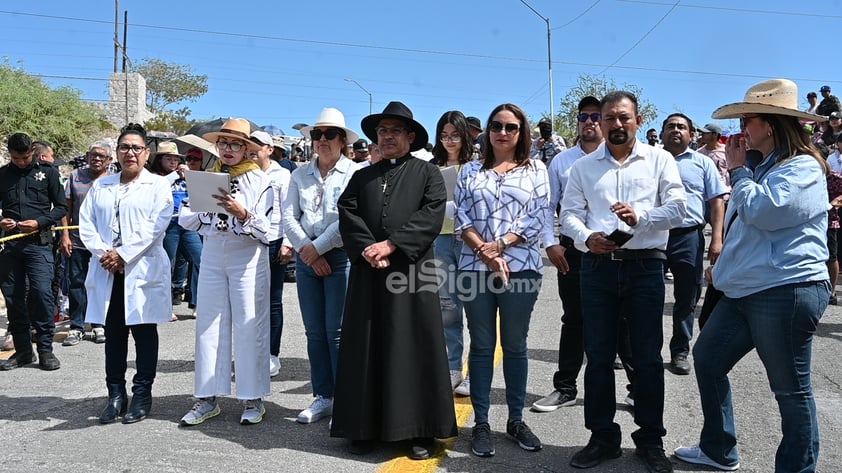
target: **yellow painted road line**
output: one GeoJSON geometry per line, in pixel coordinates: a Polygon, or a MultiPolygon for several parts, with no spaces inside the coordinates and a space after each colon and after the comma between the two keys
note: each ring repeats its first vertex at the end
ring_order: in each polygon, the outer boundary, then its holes
{"type": "MultiPolygon", "coordinates": [[[[413,460],[405,456],[396,458],[386,463],[377,469],[377,473],[431,473],[436,471],[447,456],[447,452],[451,449],[456,440],[456,437],[442,441],[444,448],[440,449],[439,453],[427,460],[413,460]]],[[[454,402],[455,406],[457,427],[460,428],[464,427],[470,418],[473,412],[473,408],[469,397],[455,397],[454,402]]],[[[502,351],[499,341],[499,322],[498,324],[498,342],[495,350],[494,361],[494,367],[498,366],[502,359],[502,351]]]]}

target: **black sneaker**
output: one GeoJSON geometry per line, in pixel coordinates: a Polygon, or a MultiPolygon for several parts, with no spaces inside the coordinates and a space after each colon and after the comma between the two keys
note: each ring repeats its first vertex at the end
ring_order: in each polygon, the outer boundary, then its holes
{"type": "Polygon", "coordinates": [[[575,405],[576,401],[576,393],[562,392],[558,390],[554,390],[552,393],[534,402],[531,409],[536,412],[550,412],[562,407],[575,405]]]}
{"type": "Polygon", "coordinates": [[[670,365],[673,372],[678,375],[685,375],[689,374],[691,370],[690,365],[687,359],[687,355],[678,354],[674,356],[673,355],[670,365]]]}
{"type": "Polygon", "coordinates": [[[61,366],[59,361],[55,355],[51,352],[45,351],[39,351],[39,365],[40,369],[47,371],[58,370],[61,366]]]}
{"type": "Polygon", "coordinates": [[[655,473],[673,473],[673,464],[667,459],[663,448],[655,446],[651,446],[649,447],[638,447],[635,451],[636,455],[640,456],[644,462],[648,467],[650,472],[655,473]]]}
{"type": "Polygon", "coordinates": [[[492,457],[495,453],[490,427],[488,423],[479,423],[474,426],[472,433],[471,448],[475,456],[482,457],[492,457]]]}
{"type": "Polygon", "coordinates": [[[532,432],[526,424],[521,420],[511,420],[507,422],[507,434],[518,443],[519,447],[527,451],[535,452],[542,450],[542,443],[532,432]]]}
{"type": "Polygon", "coordinates": [[[574,454],[570,461],[570,465],[575,468],[585,469],[595,467],[605,460],[618,458],[622,455],[622,451],[619,446],[613,447],[591,440],[584,448],[574,454]]]}
{"type": "Polygon", "coordinates": [[[5,360],[0,360],[0,371],[9,371],[35,362],[36,360],[34,353],[30,349],[28,353],[24,352],[17,352],[9,358],[5,360]]]}

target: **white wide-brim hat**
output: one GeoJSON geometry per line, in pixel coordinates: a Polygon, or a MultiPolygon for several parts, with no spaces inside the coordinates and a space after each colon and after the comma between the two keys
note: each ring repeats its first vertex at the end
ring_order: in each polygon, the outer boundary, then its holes
{"type": "Polygon", "coordinates": [[[335,108],[328,108],[323,109],[319,116],[314,124],[303,127],[299,130],[302,135],[309,138],[311,130],[317,127],[332,127],[342,129],[346,135],[347,144],[351,144],[358,140],[360,135],[345,126],[345,118],[341,111],[335,108]]]}
{"type": "Polygon", "coordinates": [[[798,110],[798,91],[795,83],[786,79],[772,79],[755,85],[748,89],[742,102],[727,104],[716,109],[712,114],[712,118],[717,119],[740,118],[746,114],[763,114],[793,116],[801,120],[827,121],[828,117],[798,110]]]}

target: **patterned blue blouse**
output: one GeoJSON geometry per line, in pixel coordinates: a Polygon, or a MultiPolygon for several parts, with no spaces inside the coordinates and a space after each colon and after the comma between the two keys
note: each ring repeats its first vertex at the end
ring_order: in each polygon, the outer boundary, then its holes
{"type": "MultiPolygon", "coordinates": [[[[548,175],[545,165],[537,160],[530,160],[528,164],[516,168],[502,175],[493,170],[482,170],[482,162],[470,162],[464,166],[459,176],[455,192],[455,204],[457,208],[455,227],[456,234],[473,227],[486,242],[495,241],[510,232],[526,240],[505,250],[504,257],[513,273],[531,269],[543,275],[543,262],[540,249],[542,232],[546,219],[552,217],[549,206],[550,193],[548,175]]],[[[463,245],[459,266],[459,270],[489,271],[488,267],[472,251],[467,245],[463,245]]]]}

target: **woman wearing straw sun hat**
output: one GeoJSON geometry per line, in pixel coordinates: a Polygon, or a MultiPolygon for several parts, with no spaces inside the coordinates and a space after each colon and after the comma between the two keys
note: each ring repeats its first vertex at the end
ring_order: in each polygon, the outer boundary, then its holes
{"type": "Polygon", "coordinates": [[[298,253],[296,270],[299,304],[305,328],[314,401],[297,415],[297,422],[307,424],[332,415],[335,382],[341,330],[350,265],[339,231],[337,202],[355,171],[361,167],[344,154],[348,144],[357,141],[358,134],[346,127],[344,115],[336,108],[324,108],[313,126],[302,127],[301,133],[311,138],[317,158],[293,172],[284,206],[283,223],[286,237],[298,253]]]}
{"type": "Polygon", "coordinates": [[[188,200],[182,207],[178,223],[186,229],[198,231],[204,238],[201,259],[203,267],[199,273],[195,355],[194,394],[197,399],[193,407],[181,420],[181,426],[196,425],[221,413],[215,396],[231,394],[232,346],[236,361],[236,396],[245,406],[239,423],[246,425],[262,422],[265,409],[261,399],[270,394],[269,359],[266,355],[269,351],[269,237],[272,202],[269,179],[254,161],[247,158],[247,151],[260,149],[258,145],[249,139],[251,131],[248,120],[234,118],[226,120],[220,131],[205,134],[202,138],[217,145],[220,159],[210,171],[230,173],[230,189],[213,196],[218,202],[219,212],[192,213],[188,200]]]}
{"type": "Polygon", "coordinates": [[[713,119],[739,118],[743,134],[731,136],[726,145],[726,159],[731,177],[732,191],[726,217],[726,235],[721,256],[708,274],[715,286],[724,292],[696,342],[693,352],[704,422],[698,446],[676,448],[675,455],[681,460],[729,471],[739,468],[734,412],[728,373],[743,356],[755,348],[764,365],[769,383],[777,401],[782,421],[782,439],[775,458],[775,472],[815,472],[819,448],[818,423],[811,382],[811,344],[818,322],[828,303],[830,292],[827,267],[828,252],[826,240],[828,197],[826,184],[827,164],[798,120],[823,121],[825,117],[799,111],[797,86],[789,80],[775,79],[752,86],[745,95],[744,101],[723,106],[713,112],[713,119]]]}

